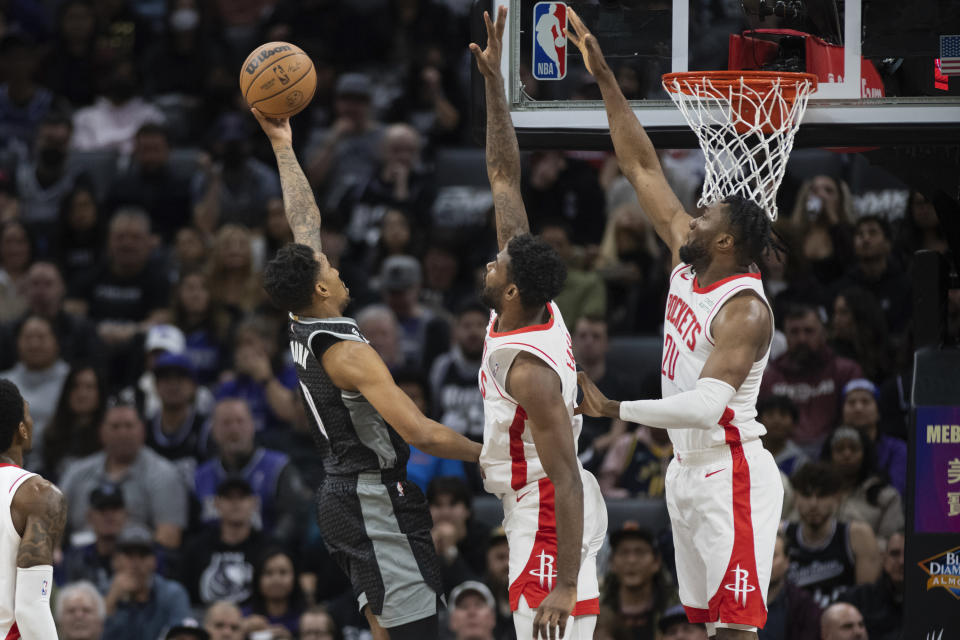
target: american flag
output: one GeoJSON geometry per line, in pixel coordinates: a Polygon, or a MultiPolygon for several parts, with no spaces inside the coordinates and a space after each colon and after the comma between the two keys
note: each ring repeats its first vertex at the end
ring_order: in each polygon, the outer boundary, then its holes
{"type": "Polygon", "coordinates": [[[942,35],[940,38],[940,52],[941,70],[944,75],[960,75],[960,35],[942,35]]]}

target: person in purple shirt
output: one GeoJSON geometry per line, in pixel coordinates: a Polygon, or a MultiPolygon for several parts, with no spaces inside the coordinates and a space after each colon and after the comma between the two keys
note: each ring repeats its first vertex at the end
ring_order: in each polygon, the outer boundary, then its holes
{"type": "Polygon", "coordinates": [[[877,401],[879,391],[875,383],[863,378],[857,378],[847,383],[843,389],[842,423],[851,426],[864,433],[875,446],[877,458],[877,468],[885,472],[893,485],[903,497],[905,491],[907,452],[906,443],[902,440],[879,432],[880,413],[877,401]]]}

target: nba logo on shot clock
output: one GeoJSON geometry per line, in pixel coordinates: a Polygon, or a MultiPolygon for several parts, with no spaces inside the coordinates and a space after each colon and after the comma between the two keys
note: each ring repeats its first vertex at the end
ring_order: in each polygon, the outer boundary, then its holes
{"type": "Polygon", "coordinates": [[[538,2],[533,9],[533,76],[539,80],[559,80],[564,78],[566,74],[567,43],[566,32],[567,25],[566,4],[557,2],[538,2]]]}

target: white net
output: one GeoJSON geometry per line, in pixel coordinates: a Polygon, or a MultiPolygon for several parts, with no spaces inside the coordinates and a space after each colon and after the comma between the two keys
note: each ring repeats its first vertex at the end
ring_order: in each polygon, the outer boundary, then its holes
{"type": "Polygon", "coordinates": [[[810,95],[816,84],[809,74],[771,74],[761,82],[734,76],[712,80],[709,73],[695,75],[671,74],[664,76],[663,84],[698,138],[706,159],[706,174],[699,206],[706,206],[735,193],[752,199],[766,211],[773,221],[777,218],[776,193],[782,181],[790,152],[810,95]]]}

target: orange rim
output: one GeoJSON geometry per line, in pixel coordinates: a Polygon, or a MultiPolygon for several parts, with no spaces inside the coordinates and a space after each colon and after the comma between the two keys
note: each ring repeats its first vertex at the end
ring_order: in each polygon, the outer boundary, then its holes
{"type": "Polygon", "coordinates": [[[725,89],[730,87],[739,86],[741,82],[762,95],[766,95],[778,82],[784,96],[793,97],[800,85],[809,82],[811,92],[815,91],[818,83],[817,75],[810,73],[743,70],[722,70],[718,71],[699,71],[675,72],[662,75],[663,86],[671,93],[683,93],[696,96],[688,88],[702,87],[707,79],[715,89],[725,89]],[[673,80],[681,81],[675,87],[673,80]]]}

